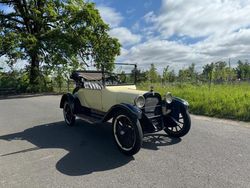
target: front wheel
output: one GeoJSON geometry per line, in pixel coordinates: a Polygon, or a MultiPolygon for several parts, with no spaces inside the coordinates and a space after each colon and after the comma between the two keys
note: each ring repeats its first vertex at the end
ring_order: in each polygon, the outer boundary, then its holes
{"type": "Polygon", "coordinates": [[[140,123],[138,119],[134,120],[131,119],[128,114],[124,113],[120,113],[114,117],[112,122],[113,126],[113,132],[115,141],[117,145],[121,152],[125,154],[130,156],[136,154],[140,149],[142,145],[143,140],[143,136],[142,129],[140,123]]]}
{"type": "Polygon", "coordinates": [[[191,119],[189,113],[186,109],[182,108],[179,113],[177,117],[175,117],[171,116],[171,114],[165,118],[165,126],[166,128],[164,130],[169,136],[174,137],[181,137],[187,134],[189,131],[191,127],[191,119]]]}

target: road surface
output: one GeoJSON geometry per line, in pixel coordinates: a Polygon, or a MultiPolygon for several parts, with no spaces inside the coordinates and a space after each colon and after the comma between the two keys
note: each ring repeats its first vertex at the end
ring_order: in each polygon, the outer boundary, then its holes
{"type": "Polygon", "coordinates": [[[39,97],[17,98],[0,100],[0,187],[73,187],[158,187],[193,187],[201,188],[208,187],[227,187],[250,187],[250,124],[246,123],[215,119],[197,116],[191,116],[192,122],[192,128],[188,135],[180,139],[171,139],[163,132],[150,135],[144,138],[143,148],[134,157],[127,157],[120,153],[113,142],[111,124],[91,125],[86,123],[81,120],[77,120],[78,127],[66,127],[63,121],[62,111],[59,107],[60,96],[37,96],[39,97]]]}

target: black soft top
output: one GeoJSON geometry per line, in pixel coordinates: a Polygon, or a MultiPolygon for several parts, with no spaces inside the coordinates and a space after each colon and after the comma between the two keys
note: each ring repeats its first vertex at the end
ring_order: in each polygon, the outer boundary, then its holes
{"type": "Polygon", "coordinates": [[[78,80],[83,78],[84,80],[89,81],[98,81],[102,80],[102,72],[100,71],[74,71],[70,77],[71,78],[76,81],[78,81],[78,80]]]}

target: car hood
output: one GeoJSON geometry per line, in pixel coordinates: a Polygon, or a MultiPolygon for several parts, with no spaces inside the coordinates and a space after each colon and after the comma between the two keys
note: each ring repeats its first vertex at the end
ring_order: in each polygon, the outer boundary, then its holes
{"type": "Polygon", "coordinates": [[[137,96],[142,95],[146,93],[147,93],[147,91],[139,90],[137,90],[135,85],[127,85],[125,86],[107,86],[106,89],[113,93],[115,93],[116,98],[116,102],[119,103],[127,103],[134,104],[134,100],[137,96]]]}

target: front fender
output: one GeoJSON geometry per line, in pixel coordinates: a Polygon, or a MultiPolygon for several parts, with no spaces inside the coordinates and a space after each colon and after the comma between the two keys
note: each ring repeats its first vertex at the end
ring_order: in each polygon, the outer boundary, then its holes
{"type": "Polygon", "coordinates": [[[183,107],[187,110],[189,106],[189,103],[185,100],[177,97],[173,97],[173,103],[172,101],[173,105],[175,105],[181,107],[183,107]]]}
{"type": "Polygon", "coordinates": [[[141,119],[142,115],[142,110],[137,107],[133,105],[124,103],[120,103],[122,104],[119,104],[112,106],[110,110],[107,112],[102,121],[105,122],[109,120],[114,117],[117,113],[118,112],[126,112],[130,114],[133,119],[141,119]]]}
{"type": "Polygon", "coordinates": [[[177,119],[179,118],[179,114],[181,110],[186,109],[184,110],[188,110],[189,104],[188,102],[182,99],[177,97],[173,97],[173,100],[171,104],[166,104],[166,108],[169,110],[171,110],[170,114],[167,115],[169,115],[175,118],[176,119],[177,117],[177,119]]]}

